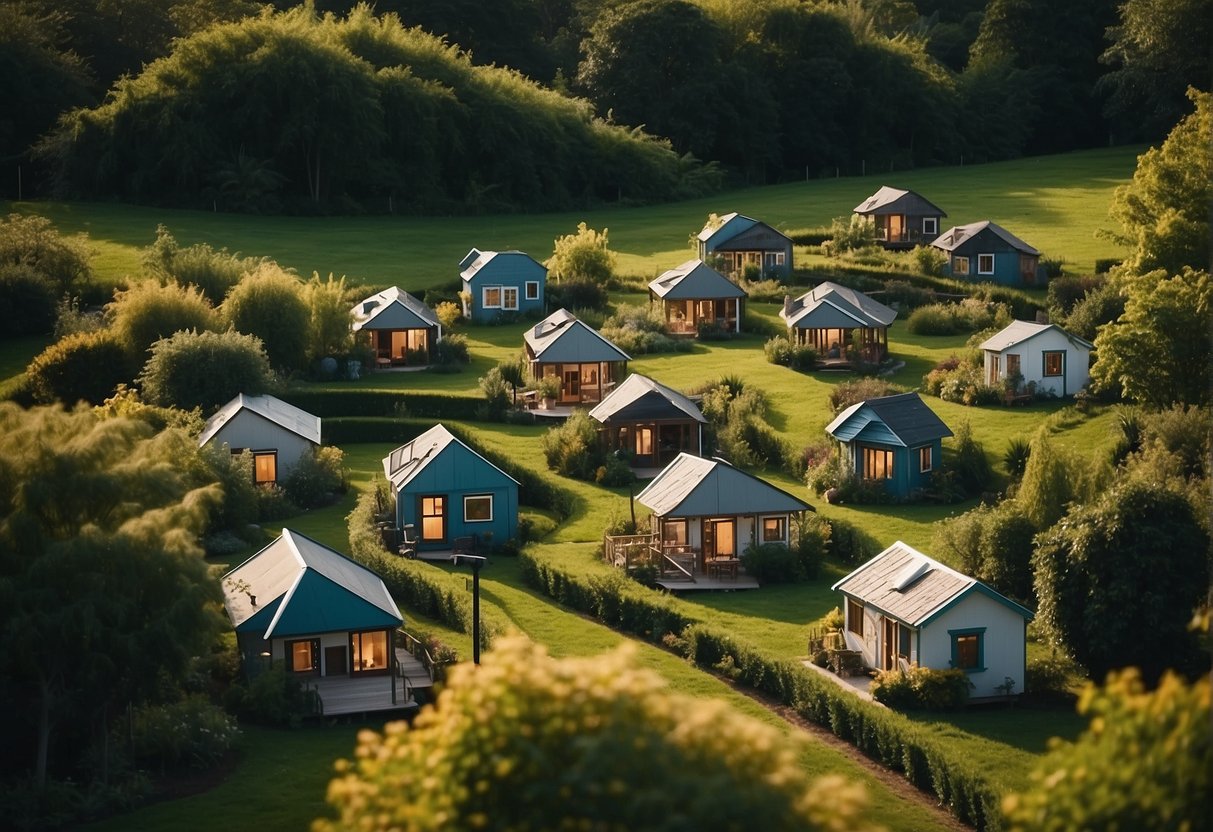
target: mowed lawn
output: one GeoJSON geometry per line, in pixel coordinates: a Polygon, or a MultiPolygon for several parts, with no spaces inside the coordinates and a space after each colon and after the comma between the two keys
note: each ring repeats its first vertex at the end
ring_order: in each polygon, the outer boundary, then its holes
{"type": "Polygon", "coordinates": [[[916,190],[948,212],[942,228],[991,218],[1052,258],[1063,259],[1067,272],[1090,273],[1097,258],[1118,257],[1119,248],[1096,234],[1112,227],[1106,211],[1115,187],[1130,180],[1141,147],[1118,147],[981,165],[903,171],[736,190],[701,199],[644,207],[606,207],[568,213],[447,217],[383,216],[355,217],[257,217],[97,203],[0,202],[0,210],[45,213],[64,231],[89,233],[97,253],[95,265],[101,279],[111,283],[140,272],[140,249],[154,242],[157,225],[165,224],[181,244],[204,242],[248,255],[268,256],[306,276],[312,273],[343,275],[363,284],[395,284],[413,292],[457,281],[458,263],[470,248],[523,250],[544,261],[551,253],[555,237],[574,232],[579,221],[608,230],[611,248],[618,253],[620,273],[651,277],[692,257],[689,236],[699,231],[709,213],[742,212],[787,231],[828,226],[834,217],[849,216],[853,208],[884,184],[916,190]]]}

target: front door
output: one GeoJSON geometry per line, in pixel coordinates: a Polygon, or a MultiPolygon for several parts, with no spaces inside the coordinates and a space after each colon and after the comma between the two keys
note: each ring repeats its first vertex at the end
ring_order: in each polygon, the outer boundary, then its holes
{"type": "Polygon", "coordinates": [[[575,402],[580,400],[581,384],[581,369],[579,364],[570,366],[563,369],[562,400],[575,402]]]}
{"type": "Polygon", "coordinates": [[[704,553],[707,558],[731,558],[736,557],[736,521],[732,518],[726,519],[716,519],[705,521],[704,536],[704,553]]]}
{"type": "Polygon", "coordinates": [[[899,634],[898,625],[895,621],[886,617],[882,617],[882,645],[881,650],[883,670],[891,670],[897,668],[897,638],[899,634]]]}
{"type": "Polygon", "coordinates": [[[347,675],[349,671],[347,656],[347,647],[344,645],[330,646],[324,648],[325,676],[347,675]]]}

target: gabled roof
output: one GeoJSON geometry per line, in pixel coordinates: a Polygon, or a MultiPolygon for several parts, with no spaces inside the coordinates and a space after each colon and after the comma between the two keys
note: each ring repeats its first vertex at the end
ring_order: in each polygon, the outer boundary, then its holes
{"type": "Polygon", "coordinates": [[[649,284],[649,288],[658,297],[671,300],[688,299],[746,298],[747,293],[736,284],[720,273],[698,259],[693,259],[663,273],[649,284]]]}
{"type": "Polygon", "coordinates": [[[392,330],[413,329],[424,329],[438,326],[438,321],[434,312],[418,299],[394,286],[362,300],[350,310],[354,320],[352,329],[356,331],[378,329],[392,330]]]}
{"type": "Polygon", "coordinates": [[[546,363],[608,362],[627,361],[631,358],[594,329],[578,319],[566,309],[559,309],[533,327],[525,331],[524,338],[536,360],[546,363]]]}
{"type": "Polygon", "coordinates": [[[252,632],[265,638],[394,627],[403,623],[400,611],[378,575],[343,555],[299,533],[284,528],[280,537],[226,574],[222,580],[225,609],[237,633],[252,632]]]}
{"type": "Polygon", "coordinates": [[[383,461],[384,475],[398,491],[433,463],[449,446],[458,445],[507,479],[517,484],[517,481],[457,438],[443,424],[437,424],[432,427],[409,442],[394,449],[383,461]]]}
{"type": "Polygon", "coordinates": [[[700,458],[683,452],[637,495],[636,499],[660,517],[733,516],[754,514],[796,512],[814,509],[806,502],[720,460],[700,458]]]}
{"type": "Polygon", "coordinates": [[[832,588],[912,627],[923,627],[970,593],[977,592],[995,600],[1029,620],[1034,617],[1034,613],[978,581],[928,557],[902,542],[898,541],[836,583],[832,588]]]}
{"type": "Polygon", "coordinates": [[[200,447],[210,441],[220,429],[230,421],[242,410],[247,410],[315,444],[319,445],[321,440],[321,419],[306,412],[275,397],[267,395],[253,396],[239,394],[222,407],[207,421],[198,439],[198,443],[200,447]]]}
{"type": "Polygon", "coordinates": [[[778,314],[788,325],[806,329],[815,328],[847,328],[856,327],[873,328],[888,327],[897,316],[897,312],[862,293],[829,281],[825,281],[790,303],[778,314]]]}
{"type": "Polygon", "coordinates": [[[705,242],[713,241],[718,246],[760,224],[765,226],[773,232],[787,239],[786,235],[767,224],[755,219],[735,212],[718,217],[719,224],[714,227],[707,223],[697,236],[698,241],[705,242]]]}
{"type": "Polygon", "coordinates": [[[882,186],[878,191],[854,209],[854,213],[864,215],[870,214],[903,213],[909,215],[931,215],[948,216],[945,212],[914,191],[882,186]]]}
{"type": "Polygon", "coordinates": [[[870,399],[850,406],[841,413],[827,426],[826,431],[841,442],[864,440],[909,447],[917,446],[954,434],[923,401],[916,392],[900,394],[870,399]]]}
{"type": "Polygon", "coordinates": [[[1093,348],[1093,344],[1077,336],[1072,335],[1054,324],[1044,324],[1026,321],[1015,320],[1005,328],[989,338],[980,345],[980,349],[989,351],[1000,352],[1008,348],[1027,341],[1044,332],[1051,329],[1055,330],[1075,345],[1089,350],[1093,348]]]}
{"type": "Polygon", "coordinates": [[[932,242],[931,246],[950,252],[987,229],[1014,249],[1030,255],[1040,255],[1039,251],[994,222],[986,220],[979,222],[954,227],[946,231],[932,242]]]}
{"type": "Polygon", "coordinates": [[[523,267],[532,266],[546,273],[546,267],[524,252],[513,250],[500,252],[494,251],[482,251],[473,247],[460,262],[460,276],[465,282],[471,280],[480,272],[493,264],[505,264],[509,266],[523,267]]]}
{"type": "Polygon", "coordinates": [[[700,410],[691,400],[674,390],[646,376],[634,373],[628,377],[589,412],[590,416],[600,422],[605,423],[613,419],[624,421],[635,421],[650,419],[688,418],[701,423],[708,422],[700,410]]]}

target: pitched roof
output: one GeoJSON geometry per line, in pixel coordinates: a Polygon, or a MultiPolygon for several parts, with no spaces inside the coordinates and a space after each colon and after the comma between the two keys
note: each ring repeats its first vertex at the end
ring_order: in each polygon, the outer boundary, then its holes
{"type": "Polygon", "coordinates": [[[948,216],[945,212],[914,191],[883,186],[878,191],[855,208],[853,212],[862,215],[878,213],[894,213],[899,211],[908,214],[937,214],[941,216],[948,216]]]}
{"type": "Polygon", "coordinates": [[[275,397],[267,395],[253,396],[239,394],[222,407],[207,421],[198,439],[198,443],[200,447],[210,441],[220,429],[230,421],[242,410],[247,410],[318,445],[321,440],[321,419],[306,412],[275,397]]]}
{"type": "Polygon", "coordinates": [[[890,325],[897,316],[897,312],[862,293],[826,280],[791,303],[778,314],[788,325],[803,328],[821,328],[858,327],[877,328],[890,325]]]}
{"type": "Polygon", "coordinates": [[[746,297],[747,293],[731,280],[698,259],[693,259],[685,262],[679,266],[664,272],[649,284],[649,288],[660,298],[675,300],[680,299],[705,299],[746,297]]]}
{"type": "Polygon", "coordinates": [[[253,632],[265,638],[400,626],[402,616],[381,578],[372,571],[341,554],[299,533],[285,528],[277,539],[225,575],[222,580],[225,610],[237,632],[253,632]]]}
{"type": "Polygon", "coordinates": [[[644,375],[632,373],[589,412],[589,416],[604,424],[613,418],[623,420],[686,418],[703,423],[708,422],[696,404],[680,393],[644,375]]]}
{"type": "Polygon", "coordinates": [[[1025,342],[1050,329],[1054,329],[1074,344],[1087,349],[1093,349],[1093,344],[1077,336],[1072,335],[1054,324],[1046,324],[1016,320],[980,344],[979,349],[1000,352],[1012,346],[1025,342]]]}
{"type": "Polygon", "coordinates": [[[546,363],[613,362],[631,360],[629,356],[594,329],[578,319],[566,309],[559,309],[524,333],[524,339],[530,347],[535,359],[546,363]]]}
{"type": "Polygon", "coordinates": [[[423,471],[433,462],[450,446],[456,444],[511,481],[517,483],[515,479],[507,474],[452,434],[445,426],[439,423],[422,433],[411,441],[392,450],[382,463],[385,476],[398,491],[423,471]]]}
{"type": "Polygon", "coordinates": [[[806,502],[758,478],[719,460],[702,458],[683,452],[637,495],[637,501],[649,508],[658,516],[692,517],[697,516],[733,516],[746,514],[795,512],[814,509],[806,502]]]}
{"type": "Polygon", "coordinates": [[[850,406],[837,416],[825,429],[830,435],[843,442],[863,439],[908,447],[913,447],[954,434],[925,403],[915,391],[901,394],[870,399],[850,406]]]}
{"type": "Polygon", "coordinates": [[[992,221],[988,220],[954,227],[946,231],[932,242],[931,246],[950,252],[987,229],[1013,248],[1029,255],[1040,255],[1039,251],[992,221]]]}
{"type": "Polygon", "coordinates": [[[1028,619],[1035,617],[1031,611],[976,580],[924,555],[901,541],[897,541],[835,584],[832,588],[875,608],[887,616],[913,627],[923,627],[970,592],[979,592],[999,602],[1028,619]]]}
{"type": "Polygon", "coordinates": [[[354,331],[377,329],[421,329],[439,326],[434,312],[422,302],[410,294],[394,286],[362,300],[350,310],[354,320],[352,327],[354,331]]]}
{"type": "Polygon", "coordinates": [[[697,239],[702,242],[714,241],[717,246],[724,244],[729,240],[746,232],[758,225],[763,225],[774,233],[788,239],[786,235],[769,225],[753,218],[734,212],[718,217],[718,225],[706,224],[698,234],[697,239]]]}
{"type": "Polygon", "coordinates": [[[540,269],[546,272],[546,267],[524,252],[516,250],[502,251],[482,251],[473,247],[460,262],[460,276],[465,281],[469,281],[492,263],[499,263],[512,260],[522,259],[529,262],[540,269]]]}

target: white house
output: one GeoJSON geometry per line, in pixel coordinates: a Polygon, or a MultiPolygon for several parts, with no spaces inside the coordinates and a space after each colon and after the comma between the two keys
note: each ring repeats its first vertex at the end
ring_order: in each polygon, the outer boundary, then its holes
{"type": "Polygon", "coordinates": [[[1020,389],[1033,382],[1037,392],[1048,392],[1060,397],[1071,396],[1088,384],[1091,343],[1068,333],[1056,325],[1016,320],[980,345],[984,353],[984,377],[989,385],[1002,385],[1006,379],[1021,375],[1020,389]]]}
{"type": "Polygon", "coordinates": [[[252,452],[254,463],[254,481],[258,484],[274,484],[284,479],[300,460],[321,444],[321,419],[270,395],[252,396],[239,394],[216,412],[207,422],[198,439],[200,447],[212,442],[226,445],[234,454],[246,450],[252,452]]]}
{"type": "Polygon", "coordinates": [[[898,668],[901,661],[933,669],[961,668],[967,672],[971,685],[971,699],[1023,692],[1026,672],[1026,626],[1035,614],[980,582],[950,568],[898,541],[832,586],[846,597],[844,636],[849,649],[861,652],[866,665],[882,669],[898,668]]]}

